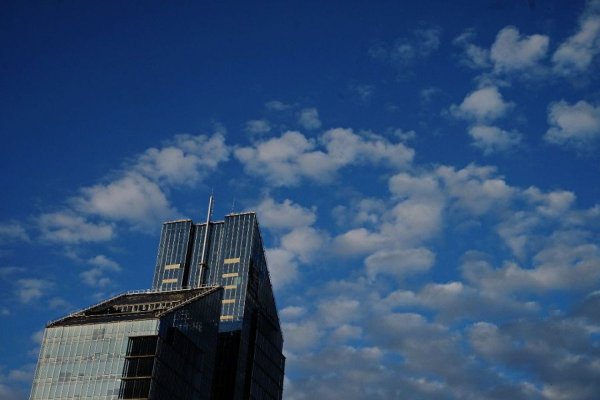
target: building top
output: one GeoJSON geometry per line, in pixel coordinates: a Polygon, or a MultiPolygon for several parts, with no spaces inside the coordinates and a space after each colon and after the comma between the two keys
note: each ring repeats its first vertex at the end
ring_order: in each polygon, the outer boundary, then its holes
{"type": "Polygon", "coordinates": [[[159,318],[182,307],[187,304],[222,289],[218,286],[206,286],[197,288],[168,291],[152,291],[128,292],[114,297],[92,306],[73,313],[63,318],[49,323],[47,327],[52,327],[110,322],[125,320],[159,318]]]}
{"type": "MultiPolygon", "coordinates": [[[[205,225],[207,221],[201,222],[194,222],[193,219],[189,218],[180,218],[182,219],[177,219],[165,221],[164,224],[176,223],[183,222],[192,222],[192,224],[199,225],[205,225]]],[[[252,211],[245,211],[243,212],[233,212],[225,215],[226,218],[229,217],[245,215],[256,214],[256,212],[252,211]]],[[[224,223],[224,220],[212,221],[211,219],[210,223],[213,224],[220,224],[224,223]]]]}

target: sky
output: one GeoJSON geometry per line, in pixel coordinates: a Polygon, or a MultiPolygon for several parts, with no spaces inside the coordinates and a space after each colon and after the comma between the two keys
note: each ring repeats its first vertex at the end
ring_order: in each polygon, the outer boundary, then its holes
{"type": "Polygon", "coordinates": [[[48,2],[0,1],[0,252],[0,399],[27,399],[45,325],[49,321],[123,291],[150,288],[162,222],[179,218],[206,219],[209,194],[215,194],[215,221],[232,212],[257,211],[283,329],[286,364],[284,399],[599,399],[600,390],[600,0],[318,1],[143,1],[62,1],[48,2]]]}

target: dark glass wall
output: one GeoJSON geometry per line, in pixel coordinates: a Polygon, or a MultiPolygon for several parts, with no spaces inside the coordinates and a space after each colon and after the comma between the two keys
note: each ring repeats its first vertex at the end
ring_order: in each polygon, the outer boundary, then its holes
{"type": "Polygon", "coordinates": [[[164,289],[170,289],[172,285],[186,285],[197,287],[206,284],[223,286],[223,296],[221,304],[215,387],[213,394],[215,398],[230,399],[255,398],[278,399],[282,398],[284,367],[284,358],[282,352],[283,340],[258,222],[255,213],[243,213],[226,216],[224,221],[208,224],[208,239],[205,249],[204,242],[207,224],[194,225],[189,221],[168,222],[163,225],[154,282],[164,289]],[[175,279],[166,267],[170,262],[182,260],[184,279],[164,284],[165,279],[175,279]],[[206,262],[202,264],[203,249],[206,254],[206,262]],[[171,245],[177,246],[172,250],[165,248],[171,245]]]}

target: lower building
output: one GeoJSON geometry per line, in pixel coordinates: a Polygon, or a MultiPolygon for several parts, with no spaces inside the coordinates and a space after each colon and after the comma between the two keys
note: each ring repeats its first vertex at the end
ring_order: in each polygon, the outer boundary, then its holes
{"type": "Polygon", "coordinates": [[[223,288],[213,286],[162,292],[154,291],[127,293],[115,297],[51,323],[46,327],[33,383],[31,399],[92,399],[96,400],[113,399],[209,399],[211,395],[218,338],[218,330],[223,288]]]}

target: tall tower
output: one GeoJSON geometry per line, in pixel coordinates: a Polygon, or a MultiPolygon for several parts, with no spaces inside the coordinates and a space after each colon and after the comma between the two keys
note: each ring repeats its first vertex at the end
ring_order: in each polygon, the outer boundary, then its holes
{"type": "Polygon", "coordinates": [[[211,198],[207,221],[197,225],[190,219],[165,222],[162,228],[152,289],[164,291],[215,285],[222,286],[224,290],[221,309],[215,378],[213,386],[213,399],[281,399],[282,395],[285,358],[282,353],[283,340],[261,236],[256,214],[252,212],[226,215],[223,221],[211,222],[212,204],[211,198]]]}

